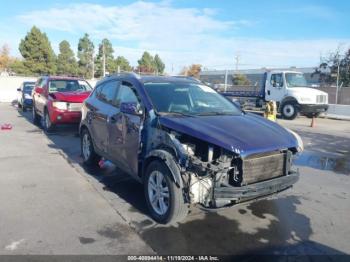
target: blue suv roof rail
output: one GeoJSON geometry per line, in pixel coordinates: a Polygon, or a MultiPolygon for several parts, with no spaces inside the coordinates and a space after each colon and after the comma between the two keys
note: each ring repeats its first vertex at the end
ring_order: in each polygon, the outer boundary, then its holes
{"type": "Polygon", "coordinates": [[[196,78],[191,76],[178,75],[174,75],[171,77],[180,78],[191,80],[199,83],[202,83],[202,81],[196,78]]]}
{"type": "Polygon", "coordinates": [[[107,77],[118,76],[124,76],[133,77],[137,79],[140,79],[140,75],[137,74],[133,72],[122,72],[118,73],[114,73],[107,76],[107,77]]]}

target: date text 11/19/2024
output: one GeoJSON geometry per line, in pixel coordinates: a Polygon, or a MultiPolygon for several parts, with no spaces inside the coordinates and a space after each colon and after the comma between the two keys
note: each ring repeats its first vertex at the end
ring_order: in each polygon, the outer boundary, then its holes
{"type": "Polygon", "coordinates": [[[158,255],[154,255],[146,256],[148,255],[144,256],[128,256],[127,259],[129,261],[218,261],[221,259],[217,256],[204,255],[192,256],[171,256],[167,255],[167,256],[158,255]]]}

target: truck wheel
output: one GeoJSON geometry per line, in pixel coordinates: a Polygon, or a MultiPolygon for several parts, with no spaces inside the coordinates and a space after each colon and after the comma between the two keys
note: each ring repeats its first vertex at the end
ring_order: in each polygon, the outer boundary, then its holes
{"type": "Polygon", "coordinates": [[[52,124],[49,114],[47,109],[45,109],[43,121],[43,126],[45,131],[48,133],[52,132],[54,130],[55,126],[56,125],[52,124]]]}
{"type": "Polygon", "coordinates": [[[188,205],[185,204],[182,191],[182,188],[177,186],[171,177],[171,172],[165,163],[161,161],[155,160],[148,165],[145,176],[144,185],[146,201],[152,218],[159,223],[166,224],[172,224],[184,220],[188,213],[188,205]]]}
{"type": "Polygon", "coordinates": [[[93,142],[90,135],[89,131],[85,128],[82,130],[81,137],[81,155],[83,159],[83,163],[90,166],[95,165],[97,165],[100,159],[100,158],[96,153],[94,149],[93,142]]]}
{"type": "Polygon", "coordinates": [[[41,121],[41,117],[37,114],[35,107],[35,105],[33,102],[32,113],[32,118],[33,122],[35,125],[39,125],[41,121]]]}
{"type": "Polygon", "coordinates": [[[282,117],[288,120],[292,120],[296,118],[298,115],[298,109],[295,102],[287,102],[283,104],[281,111],[282,117]]]}
{"type": "Polygon", "coordinates": [[[256,100],[256,107],[261,108],[263,106],[264,102],[264,100],[260,98],[256,100]]]}

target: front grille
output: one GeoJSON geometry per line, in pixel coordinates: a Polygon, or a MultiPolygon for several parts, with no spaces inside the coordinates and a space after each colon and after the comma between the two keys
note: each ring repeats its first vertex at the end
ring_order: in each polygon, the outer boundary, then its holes
{"type": "Polygon", "coordinates": [[[242,160],[242,181],[241,185],[245,185],[252,184],[258,182],[281,176],[286,175],[289,168],[290,152],[278,152],[272,154],[259,156],[246,159],[242,160]]]}
{"type": "Polygon", "coordinates": [[[67,103],[68,109],[68,111],[81,111],[82,105],[82,103],[67,103]]]}
{"type": "Polygon", "coordinates": [[[323,104],[327,103],[327,96],[325,95],[317,95],[316,98],[316,103],[323,104]]]}

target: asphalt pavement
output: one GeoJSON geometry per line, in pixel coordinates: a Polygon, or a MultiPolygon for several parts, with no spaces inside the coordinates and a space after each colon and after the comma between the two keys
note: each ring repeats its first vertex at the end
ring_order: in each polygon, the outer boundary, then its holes
{"type": "Polygon", "coordinates": [[[165,226],[156,224],[149,216],[144,198],[143,187],[112,165],[90,169],[83,166],[80,154],[80,143],[76,125],[60,127],[55,133],[48,135],[31,123],[31,114],[17,111],[15,106],[8,104],[0,104],[0,123],[12,123],[13,129],[0,131],[0,254],[207,254],[217,255],[224,254],[320,254],[325,255],[350,254],[350,122],[325,119],[318,119],[314,128],[310,128],[310,119],[300,118],[293,121],[278,120],[279,123],[299,133],[305,143],[305,151],[295,161],[295,167],[300,169],[301,177],[299,181],[293,188],[274,197],[214,212],[203,211],[198,207],[192,207],[191,213],[185,221],[175,226],[165,226]]]}

